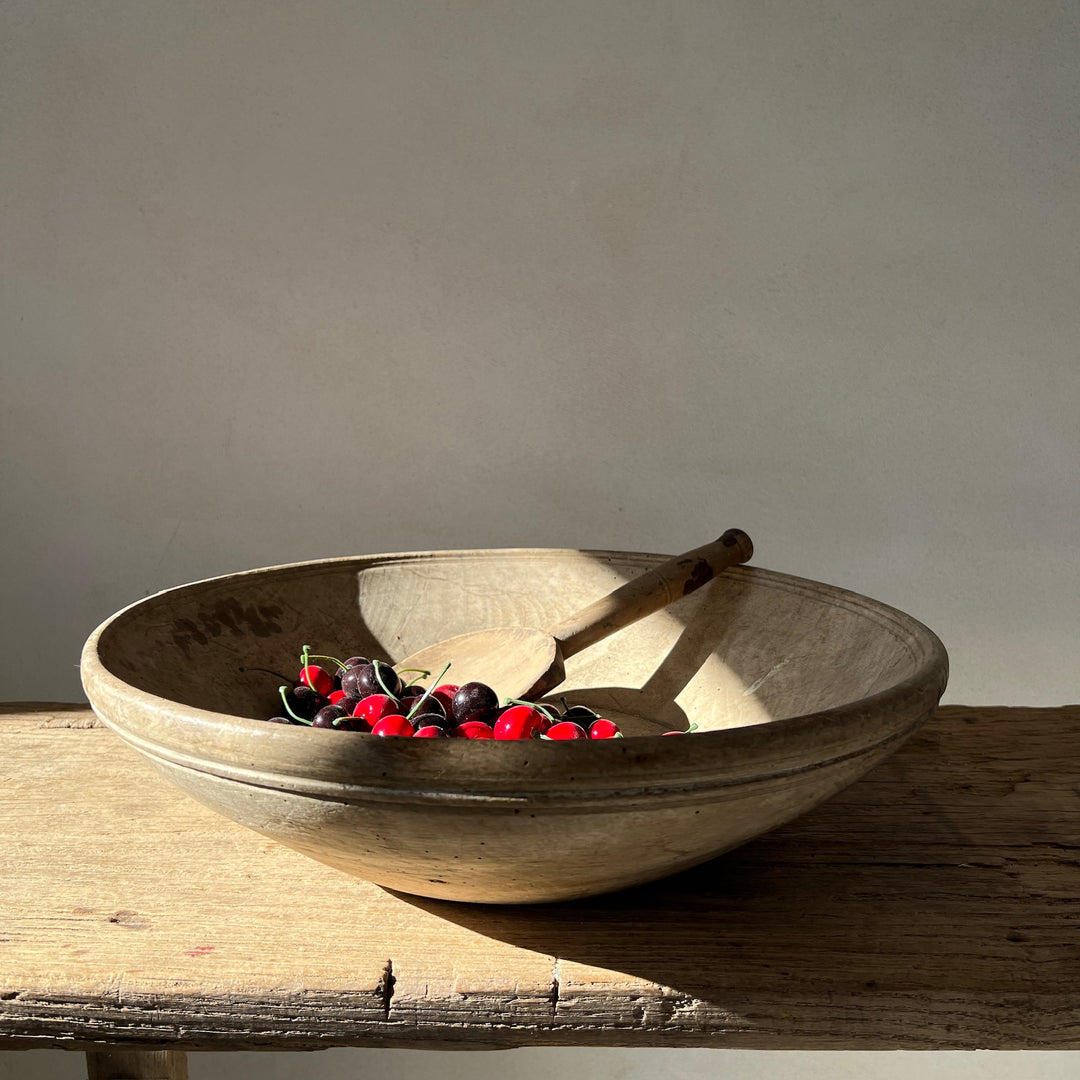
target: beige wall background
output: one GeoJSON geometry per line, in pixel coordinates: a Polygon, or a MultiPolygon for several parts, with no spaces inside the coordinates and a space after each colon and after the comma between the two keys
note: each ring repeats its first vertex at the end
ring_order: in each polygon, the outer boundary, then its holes
{"type": "MultiPolygon", "coordinates": [[[[507,2],[204,0],[0,0],[0,490],[4,573],[0,697],[78,700],[77,651],[93,626],[122,605],[168,585],[258,565],[373,551],[522,545],[682,551],[737,523],[756,539],[758,564],[850,587],[910,611],[942,635],[954,665],[947,702],[1051,705],[1077,701],[1080,336],[1080,5],[1074,0],[844,0],[507,2]]],[[[359,1051],[288,1059],[288,1075],[441,1075],[548,1077],[572,1068],[607,1077],[728,1075],[735,1077],[952,1076],[1075,1075],[1068,1057],[1036,1055],[797,1055],[715,1052],[540,1051],[451,1057],[359,1051]]],[[[78,1076],[76,1057],[0,1055],[0,1075],[78,1076]]],[[[251,1076],[286,1075],[286,1066],[245,1055],[228,1061],[251,1076]]],[[[214,1055],[192,1063],[195,1076],[224,1076],[229,1063],[214,1055]]]]}

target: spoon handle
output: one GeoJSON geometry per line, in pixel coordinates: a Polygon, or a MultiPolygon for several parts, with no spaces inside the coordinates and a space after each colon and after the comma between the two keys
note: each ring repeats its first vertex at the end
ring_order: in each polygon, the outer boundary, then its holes
{"type": "Polygon", "coordinates": [[[665,607],[702,586],[728,567],[749,561],[753,553],[753,545],[748,535],[737,529],[728,529],[719,539],[671,559],[626,583],[610,594],[548,628],[548,633],[557,640],[563,657],[570,657],[620,629],[665,607]]]}

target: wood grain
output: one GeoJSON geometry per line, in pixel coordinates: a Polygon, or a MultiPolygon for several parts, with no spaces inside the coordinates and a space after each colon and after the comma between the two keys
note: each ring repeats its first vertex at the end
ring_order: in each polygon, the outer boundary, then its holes
{"type": "Polygon", "coordinates": [[[185,1049],[315,1048],[361,1046],[496,1048],[524,1045],[706,1046],[784,1049],[1080,1049],[1080,709],[945,708],[884,765],[798,821],[707,865],[662,882],[594,900],[547,906],[478,906],[402,897],[339,873],[220,818],[170,787],[81,706],[0,707],[4,754],[0,767],[0,1045],[185,1049]]]}

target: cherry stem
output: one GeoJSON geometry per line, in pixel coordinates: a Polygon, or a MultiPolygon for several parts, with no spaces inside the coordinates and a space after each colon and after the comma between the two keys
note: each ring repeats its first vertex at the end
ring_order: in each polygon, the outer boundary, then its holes
{"type": "MultiPolygon", "coordinates": [[[[420,678],[425,678],[430,675],[430,671],[425,669],[413,668],[409,668],[407,669],[397,669],[399,675],[407,673],[417,673],[420,678]]],[[[415,684],[419,679],[411,679],[406,685],[407,687],[415,684]]]]}
{"type": "Polygon", "coordinates": [[[289,686],[283,685],[279,687],[279,692],[285,709],[290,717],[300,723],[308,726],[312,726],[312,721],[303,719],[296,714],[289,705],[286,696],[289,686]]]}
{"type": "MultiPolygon", "coordinates": [[[[547,703],[542,703],[527,701],[522,699],[506,698],[504,704],[507,705],[522,705],[543,712],[548,715],[551,719],[555,719],[557,711],[556,707],[547,703]]],[[[565,708],[566,704],[565,699],[562,699],[565,708]]]]}
{"type": "MultiPolygon", "coordinates": [[[[447,662],[442,671],[436,678],[432,686],[428,687],[422,695],[417,700],[405,718],[410,720],[413,716],[418,714],[421,706],[431,695],[435,686],[439,684],[450,667],[450,662],[447,662]]],[[[404,669],[411,671],[418,671],[422,669],[404,669]]],[[[424,672],[425,676],[430,674],[430,672],[424,672]]]]}
{"type": "Polygon", "coordinates": [[[288,679],[289,677],[279,672],[273,670],[260,667],[248,667],[240,666],[238,670],[242,673],[253,671],[262,672],[274,675],[281,679],[288,679]]]}
{"type": "Polygon", "coordinates": [[[307,659],[318,659],[329,660],[336,664],[341,671],[347,670],[343,662],[335,657],[327,655],[309,653],[307,659]]]}

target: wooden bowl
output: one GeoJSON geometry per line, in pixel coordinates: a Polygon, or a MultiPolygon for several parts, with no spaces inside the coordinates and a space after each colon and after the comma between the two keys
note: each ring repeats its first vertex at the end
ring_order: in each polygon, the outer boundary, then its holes
{"type": "MultiPolygon", "coordinates": [[[[278,671],[296,677],[302,643],[323,654],[403,657],[434,641],[488,625],[548,625],[663,560],[651,554],[550,548],[399,553],[315,561],[237,573],[171,589],[131,604],[100,625],[83,647],[82,677],[89,700],[100,718],[180,788],[227,817],[353,875],[408,893],[472,902],[527,903],[580,898],[646,882],[701,863],[795,817],[840,790],[894,751],[932,713],[946,685],[948,659],[939,639],[919,622],[893,608],[833,586],[752,567],[733,567],[704,588],[566,661],[566,681],[552,696],[593,706],[622,724],[626,739],[590,742],[415,740],[265,723],[280,710],[278,671]],[[693,734],[656,737],[693,723],[693,734]]],[[[447,678],[461,683],[481,675],[452,669],[447,678]]]]}

